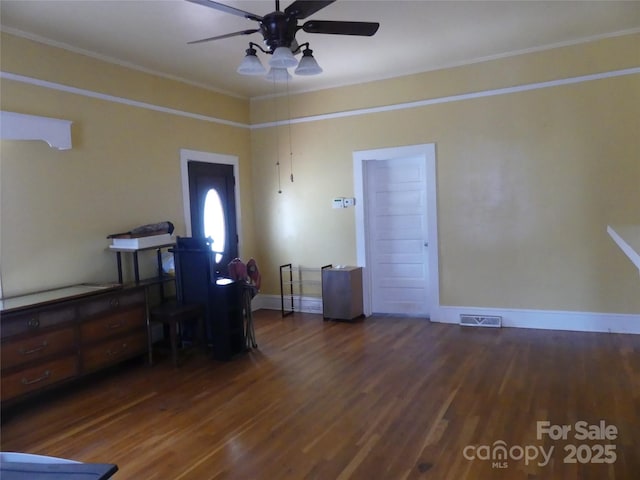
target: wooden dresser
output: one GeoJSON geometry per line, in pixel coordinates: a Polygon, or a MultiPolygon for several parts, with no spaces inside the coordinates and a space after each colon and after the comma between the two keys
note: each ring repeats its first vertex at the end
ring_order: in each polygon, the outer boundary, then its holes
{"type": "Polygon", "coordinates": [[[148,316],[144,286],[133,287],[85,285],[75,286],[11,298],[0,301],[0,325],[1,387],[0,396],[3,406],[15,403],[34,394],[147,352],[148,344],[146,321],[148,316]]]}

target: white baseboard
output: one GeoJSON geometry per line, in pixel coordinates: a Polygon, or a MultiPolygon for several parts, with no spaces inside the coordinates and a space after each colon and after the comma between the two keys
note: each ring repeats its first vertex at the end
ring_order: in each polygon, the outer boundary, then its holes
{"type": "Polygon", "coordinates": [[[459,324],[461,314],[478,315],[482,316],[489,315],[502,316],[502,326],[506,327],[596,332],[640,334],[640,315],[632,314],[602,313],[566,311],[533,310],[521,309],[485,308],[447,306],[440,306],[431,317],[431,321],[443,323],[459,324]]]}
{"type": "MultiPolygon", "coordinates": [[[[296,312],[313,313],[322,314],[322,299],[319,297],[313,297],[297,296],[297,295],[293,297],[294,303],[294,311],[296,312]]],[[[281,297],[278,295],[271,295],[259,294],[252,300],[252,310],[262,309],[281,310],[281,297]]],[[[290,297],[285,297],[285,311],[291,311],[291,301],[290,297]]]]}
{"type": "MultiPolygon", "coordinates": [[[[506,327],[593,332],[640,334],[640,314],[628,314],[538,310],[451,306],[438,306],[431,316],[431,322],[459,324],[460,314],[479,315],[483,316],[494,315],[502,317],[502,326],[506,327]]],[[[304,297],[294,296],[294,311],[309,313],[322,313],[322,299],[318,297],[304,297]]],[[[253,299],[252,305],[254,310],[261,309],[281,310],[281,297],[277,295],[270,295],[260,294],[253,299]]],[[[290,310],[290,297],[285,297],[285,310],[290,310]]]]}

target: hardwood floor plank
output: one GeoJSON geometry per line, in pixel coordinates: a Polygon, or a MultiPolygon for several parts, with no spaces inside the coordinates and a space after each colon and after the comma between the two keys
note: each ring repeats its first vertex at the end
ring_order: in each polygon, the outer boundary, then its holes
{"type": "Polygon", "coordinates": [[[319,315],[297,314],[281,319],[279,312],[260,311],[253,314],[259,348],[224,364],[193,352],[176,370],[168,357],[150,368],[140,360],[3,413],[1,450],[45,454],[83,461],[117,463],[119,480],[299,479],[455,479],[483,480],[500,479],[636,479],[640,468],[640,336],[513,329],[472,329],[408,318],[372,317],[357,323],[323,322],[319,315]],[[501,469],[490,460],[464,458],[465,446],[491,448],[500,440],[510,447],[555,448],[548,464],[510,458],[501,469]],[[609,444],[615,447],[615,463],[564,463],[567,445],[609,444]],[[616,440],[575,440],[576,421],[596,425],[603,420],[619,429],[616,440]],[[572,426],[568,439],[537,438],[537,421],[572,426]]]}

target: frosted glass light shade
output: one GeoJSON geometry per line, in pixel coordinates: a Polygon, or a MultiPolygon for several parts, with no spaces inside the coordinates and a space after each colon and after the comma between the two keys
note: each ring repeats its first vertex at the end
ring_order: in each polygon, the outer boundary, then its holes
{"type": "Polygon", "coordinates": [[[291,79],[292,77],[286,68],[278,68],[272,67],[264,78],[270,81],[278,83],[283,83],[291,79]]]}
{"type": "Polygon", "coordinates": [[[322,73],[322,68],[318,64],[312,54],[312,50],[309,49],[305,49],[302,57],[295,71],[296,75],[316,75],[322,73]]]}
{"type": "Polygon", "coordinates": [[[239,66],[237,72],[244,75],[264,75],[266,72],[266,70],[256,55],[256,51],[252,49],[248,49],[247,54],[239,66]]]}
{"type": "Polygon", "coordinates": [[[269,66],[276,68],[288,68],[297,66],[298,62],[295,58],[290,49],[286,47],[278,47],[274,51],[270,60],[269,61],[269,66]]]}

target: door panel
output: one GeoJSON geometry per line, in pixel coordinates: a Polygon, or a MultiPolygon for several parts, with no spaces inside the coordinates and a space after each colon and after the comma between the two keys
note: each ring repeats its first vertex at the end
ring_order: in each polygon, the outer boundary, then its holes
{"type": "Polygon", "coordinates": [[[428,315],[428,277],[427,216],[426,163],[423,157],[398,158],[366,162],[367,214],[367,234],[369,249],[369,262],[371,269],[371,284],[372,312],[377,313],[419,315],[428,315]]]}
{"type": "Polygon", "coordinates": [[[188,161],[188,167],[189,189],[192,236],[198,238],[212,236],[212,250],[218,253],[215,258],[218,265],[217,270],[224,273],[229,262],[238,256],[238,240],[236,218],[235,191],[235,182],[232,165],[207,163],[206,162],[188,161]],[[221,235],[215,225],[218,221],[222,222],[221,235]],[[221,209],[217,209],[218,198],[221,209]],[[207,220],[204,215],[210,216],[207,220]],[[219,218],[221,214],[223,218],[219,218]]]}

